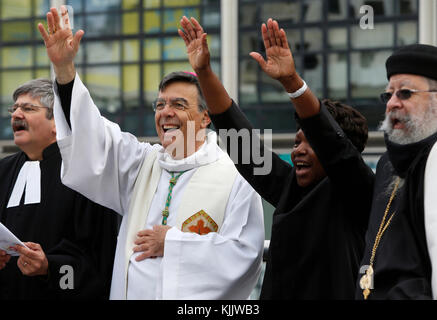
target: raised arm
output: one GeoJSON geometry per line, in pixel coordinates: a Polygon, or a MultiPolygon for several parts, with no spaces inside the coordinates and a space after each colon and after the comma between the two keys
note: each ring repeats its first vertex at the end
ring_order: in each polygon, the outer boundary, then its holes
{"type": "Polygon", "coordinates": [[[62,17],[59,16],[58,12],[56,8],[51,8],[47,15],[48,32],[41,23],[38,26],[39,31],[44,40],[48,56],[53,64],[54,70],[56,75],[56,79],[59,84],[66,84],[74,80],[76,73],[74,63],[74,59],[79,49],[80,42],[84,34],[83,30],[78,30],[74,36],[72,32],[68,12],[65,6],[61,6],[61,13],[62,17]],[[61,17],[62,19],[64,25],[61,25],[61,17]]]}
{"type": "MultiPolygon", "coordinates": [[[[231,105],[231,99],[218,78],[212,70],[210,63],[210,55],[207,42],[207,35],[195,18],[188,19],[185,15],[181,21],[182,30],[178,30],[179,34],[185,42],[190,63],[197,74],[208,106],[212,114],[224,113],[231,105]]],[[[293,57],[284,30],[279,28],[277,21],[269,19],[266,24],[262,24],[261,29],[263,39],[266,50],[267,61],[258,52],[251,52],[250,55],[257,61],[264,72],[272,78],[279,81],[287,92],[292,93],[300,89],[304,83],[296,71],[293,57]]],[[[308,87],[303,94],[296,98],[291,99],[300,118],[307,118],[317,114],[320,110],[320,105],[318,100],[308,87]]]]}

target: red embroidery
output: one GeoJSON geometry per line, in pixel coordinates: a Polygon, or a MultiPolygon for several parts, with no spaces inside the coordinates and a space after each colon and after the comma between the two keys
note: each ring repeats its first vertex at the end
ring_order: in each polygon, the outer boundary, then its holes
{"type": "Polygon", "coordinates": [[[197,225],[190,226],[189,229],[191,232],[196,233],[200,235],[204,235],[207,234],[212,231],[210,228],[204,226],[204,222],[203,220],[199,220],[197,224],[197,225]]]}

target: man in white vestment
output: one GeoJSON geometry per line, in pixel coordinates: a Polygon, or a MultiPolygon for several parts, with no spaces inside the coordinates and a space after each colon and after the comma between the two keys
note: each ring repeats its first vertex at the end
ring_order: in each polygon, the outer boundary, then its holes
{"type": "Polygon", "coordinates": [[[55,120],[57,128],[57,138],[63,161],[61,176],[63,183],[98,203],[113,209],[123,217],[117,244],[111,288],[111,299],[247,299],[259,278],[263,250],[264,234],[262,205],[260,197],[238,173],[229,157],[217,145],[215,132],[206,133],[210,119],[195,75],[183,72],[173,73],[164,78],[160,85],[158,98],[154,104],[156,129],[162,145],[141,144],[133,135],[121,131],[118,125],[103,118],[77,74],[73,61],[84,33],[81,29],[73,36],[68,21],[68,14],[62,6],[63,27],[56,9],[52,9],[47,15],[48,33],[40,23],[38,27],[46,45],[48,55],[53,64],[56,76],[55,93],[55,120]]]}

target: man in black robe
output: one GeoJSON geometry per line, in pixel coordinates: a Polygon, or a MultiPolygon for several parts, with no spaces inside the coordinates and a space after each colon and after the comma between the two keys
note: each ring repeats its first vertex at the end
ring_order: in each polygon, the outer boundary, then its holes
{"type": "Polygon", "coordinates": [[[18,256],[10,256],[0,249],[0,299],[108,299],[118,228],[118,218],[114,212],[92,202],[78,193],[64,186],[60,181],[61,158],[56,141],[56,130],[53,117],[53,82],[45,79],[30,80],[18,88],[13,95],[15,103],[9,109],[15,144],[21,148],[20,152],[0,160],[0,221],[28,247],[14,246],[18,256]]]}
{"type": "MultiPolygon", "coordinates": [[[[238,148],[239,154],[243,158],[250,154],[250,164],[238,159],[233,159],[240,173],[260,195],[275,207],[270,245],[261,295],[261,299],[354,299],[356,274],[364,247],[364,238],[370,207],[374,177],[372,170],[364,163],[361,154],[367,140],[367,125],[364,117],[351,107],[336,103],[320,103],[296,72],[293,59],[284,30],[280,29],[276,21],[270,20],[261,28],[266,49],[267,62],[257,53],[250,53],[260,64],[264,72],[281,83],[290,95],[297,112],[301,129],[297,132],[292,155],[293,167],[263,146],[261,142],[239,143],[238,148]],[[264,152],[263,158],[272,160],[271,171],[264,175],[257,175],[254,170],[257,166],[252,145],[259,145],[264,152]]],[[[206,36],[202,28],[193,17],[190,22],[185,16],[180,22],[184,30],[178,31],[186,44],[190,62],[197,75],[216,129],[252,130],[252,126],[240,109],[231,99],[211,68],[206,36]]]]}
{"type": "Polygon", "coordinates": [[[366,236],[366,246],[357,285],[356,299],[432,299],[431,282],[431,265],[428,251],[424,220],[424,200],[423,196],[425,167],[430,150],[437,138],[437,47],[416,44],[399,48],[386,61],[387,76],[389,83],[381,98],[386,105],[386,115],[380,129],[384,131],[387,150],[377,164],[375,187],[369,224],[366,236]]]}

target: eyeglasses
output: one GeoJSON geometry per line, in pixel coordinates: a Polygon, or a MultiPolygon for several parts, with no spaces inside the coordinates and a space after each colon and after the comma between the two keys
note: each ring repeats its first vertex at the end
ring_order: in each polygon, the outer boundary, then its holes
{"type": "MultiPolygon", "coordinates": [[[[396,97],[400,99],[401,100],[405,100],[409,99],[412,95],[413,93],[430,92],[437,92],[437,90],[422,90],[406,89],[402,89],[395,92],[396,97]]],[[[391,98],[393,94],[392,92],[385,92],[380,95],[381,102],[382,101],[386,105],[391,98]]]]}
{"type": "Polygon", "coordinates": [[[171,99],[167,102],[164,98],[159,98],[153,102],[152,105],[154,111],[160,111],[164,109],[167,104],[168,104],[170,108],[177,110],[182,110],[182,111],[188,108],[189,106],[188,102],[186,99],[182,98],[177,98],[171,99]]]}
{"type": "Polygon", "coordinates": [[[19,104],[15,104],[11,106],[7,109],[10,114],[13,114],[17,109],[21,108],[21,109],[23,112],[28,114],[37,112],[40,108],[47,108],[49,107],[34,105],[29,103],[25,103],[20,105],[19,104]]]}

